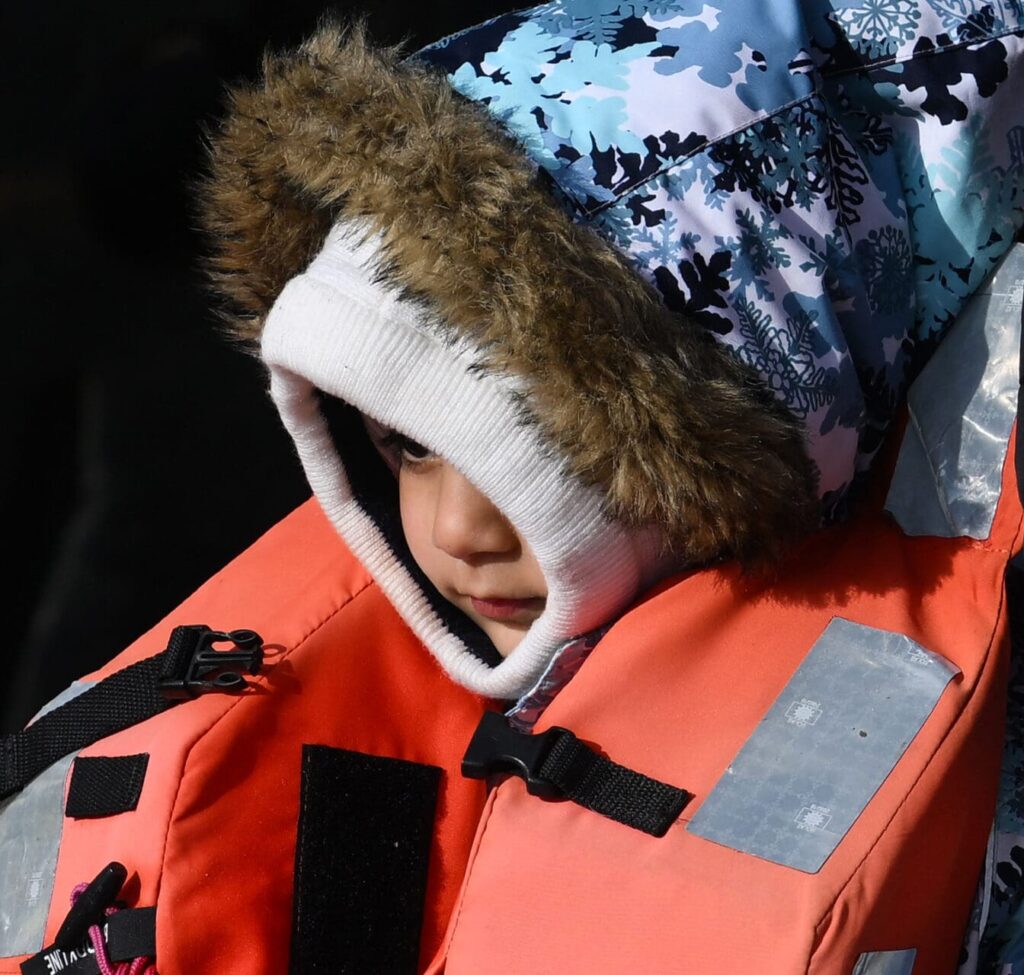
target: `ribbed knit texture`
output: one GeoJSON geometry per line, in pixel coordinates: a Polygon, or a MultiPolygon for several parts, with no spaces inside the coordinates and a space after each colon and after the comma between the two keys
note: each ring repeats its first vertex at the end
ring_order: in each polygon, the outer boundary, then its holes
{"type": "Polygon", "coordinates": [[[532,685],[559,644],[612,619],[663,567],[656,532],[630,532],[603,516],[601,494],[567,475],[564,463],[543,446],[535,430],[516,409],[516,378],[470,368],[480,359],[473,347],[445,339],[411,302],[400,301],[373,279],[376,240],[359,241],[351,228],[335,228],[308,270],[287,284],[270,313],[263,336],[262,355],[271,372],[271,394],[292,437],[313,490],[330,520],[409,624],[455,681],[480,694],[512,699],[532,685]],[[340,457],[319,408],[316,388],[340,398],[381,423],[416,440],[451,463],[502,511],[532,550],[548,584],[547,606],[518,646],[497,668],[482,663],[443,623],[352,492],[345,468],[343,443],[340,457]]]}

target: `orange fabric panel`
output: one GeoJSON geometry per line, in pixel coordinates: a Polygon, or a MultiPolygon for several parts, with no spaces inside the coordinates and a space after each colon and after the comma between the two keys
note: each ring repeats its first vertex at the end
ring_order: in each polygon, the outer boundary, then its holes
{"type": "MultiPolygon", "coordinates": [[[[158,905],[158,965],[163,975],[223,970],[248,975],[287,970],[302,743],[315,743],[443,767],[420,960],[433,974],[611,972],[757,972],[761,975],[846,975],[862,951],[917,948],[915,975],[952,971],[991,816],[1001,750],[1007,646],[1002,576],[1009,553],[1021,547],[1021,514],[1009,463],[1003,500],[988,541],[907,539],[881,515],[870,514],[809,539],[771,579],[741,577],[733,565],[686,574],[657,587],[617,623],[544,715],[536,731],[563,724],[622,764],[697,794],[666,838],[653,838],[574,805],[531,798],[516,778],[485,794],[483,785],[458,774],[463,751],[486,703],[452,684],[391,608],[312,502],[301,506],[93,679],[162,650],[174,624],[257,629],[267,643],[268,663],[252,689],[240,696],[213,694],[182,705],[85,750],[87,755],[151,754],[147,779],[137,811],[103,819],[67,821],[51,907],[48,940],[66,913],[70,888],[119,858],[134,872],[128,903],[158,905]],[[808,874],[690,835],[685,827],[833,616],[908,635],[962,669],[891,773],[818,874],[808,874]]],[[[0,973],[19,971],[9,960],[0,973]]]]}
{"type": "Polygon", "coordinates": [[[150,754],[147,779],[136,811],[102,819],[66,821],[46,936],[49,944],[68,910],[70,890],[116,858],[129,867],[128,906],[157,905],[158,966],[162,975],[223,971],[244,975],[287,971],[292,913],[292,884],[303,743],[315,743],[443,767],[430,865],[422,950],[425,959],[436,953],[457,892],[484,795],[484,785],[457,775],[463,751],[485,703],[452,683],[425,651],[342,543],[315,503],[310,501],[274,528],[93,678],[97,679],[162,650],[174,625],[201,622],[218,629],[251,628],[260,633],[266,644],[266,666],[244,695],[209,694],[185,703],[83,750],[86,755],[150,754]]]}
{"type": "Polygon", "coordinates": [[[369,587],[317,633],[303,652],[283,660],[277,673],[278,690],[238,713],[236,720],[218,724],[189,759],[174,810],[166,856],[169,863],[187,865],[167,872],[160,898],[158,919],[167,933],[161,940],[160,972],[225,971],[279,973],[287,969],[291,921],[291,887],[300,783],[301,744],[305,741],[444,767],[431,859],[422,949],[425,954],[435,952],[455,898],[483,797],[483,786],[455,775],[464,746],[482,711],[482,704],[450,683],[408,631],[399,627],[381,592],[369,587]],[[258,853],[250,863],[240,868],[235,861],[248,845],[258,853]],[[261,917],[256,928],[225,919],[261,917]],[[213,843],[210,836],[237,837],[234,842],[213,843]]]}
{"type": "Polygon", "coordinates": [[[694,573],[659,588],[614,627],[542,717],[536,731],[555,725],[568,727],[619,763],[697,794],[664,839],[649,837],[569,803],[546,802],[528,795],[518,778],[504,781],[492,796],[448,937],[447,959],[437,958],[430,971],[458,975],[530,972],[561,974],[642,970],[651,973],[757,972],[761,975],[846,975],[862,951],[916,947],[915,975],[947,975],[954,967],[993,811],[1001,750],[1008,643],[1002,587],[1007,552],[1020,546],[1020,508],[1011,482],[990,541],[907,539],[884,516],[869,515],[811,538],[770,581],[739,578],[733,566],[694,573]],[[685,827],[830,621],[835,616],[909,636],[961,668],[919,733],[820,871],[810,874],[729,849],[689,833],[685,827]]]}

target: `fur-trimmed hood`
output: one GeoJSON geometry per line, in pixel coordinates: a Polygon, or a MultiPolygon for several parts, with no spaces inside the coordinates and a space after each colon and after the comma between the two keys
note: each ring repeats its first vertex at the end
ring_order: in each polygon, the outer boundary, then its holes
{"type": "Polygon", "coordinates": [[[231,113],[212,145],[212,176],[204,192],[205,221],[215,243],[213,278],[226,296],[231,330],[244,342],[258,342],[271,374],[271,391],[319,500],[336,527],[452,678],[488,697],[514,698],[538,679],[559,644],[612,620],[642,591],[673,568],[729,557],[764,562],[815,521],[814,478],[801,427],[751,370],[712,340],[701,326],[670,310],[622,256],[593,230],[570,219],[524,152],[481,107],[463,99],[435,68],[370,46],[362,31],[326,27],[294,53],[266,59],[262,84],[233,92],[231,113]],[[475,627],[431,586],[404,544],[393,480],[382,474],[360,428],[359,413],[415,439],[449,462],[497,506],[534,554],[547,584],[546,607],[511,654],[502,661],[475,627]]]}
{"type": "Polygon", "coordinates": [[[920,2],[892,14],[904,27],[881,33],[852,0],[715,3],[697,16],[686,2],[628,4],[613,13],[586,1],[518,10],[444,40],[409,59],[370,46],[362,31],[326,27],[294,53],[267,58],[260,83],[234,91],[229,116],[214,139],[203,213],[214,243],[212,267],[235,336],[261,346],[277,402],[317,494],[339,530],[450,674],[477,690],[505,697],[542,669],[556,642],[610,620],[670,565],[767,558],[816,522],[817,495],[827,515],[841,514],[850,486],[867,472],[904,392],[912,357],[931,348],[1021,224],[1024,193],[1019,114],[1009,70],[1017,13],[991,25],[983,62],[972,52],[979,25],[920,2]],[[472,655],[473,637],[421,581],[397,531],[392,482],[366,476],[351,407],[418,440],[450,462],[503,512],[537,555],[550,591],[547,607],[509,658],[491,668],[472,655]],[[340,427],[325,420],[317,389],[350,404],[340,427]],[[949,160],[964,157],[984,168],[966,192],[949,160]],[[989,123],[972,127],[973,105],[989,123]]]}
{"type": "Polygon", "coordinates": [[[570,220],[518,146],[482,109],[458,96],[441,73],[394,50],[372,49],[360,28],[345,32],[331,25],[291,54],[266,58],[262,84],[233,92],[230,116],[213,141],[212,176],[204,192],[204,220],[216,246],[212,264],[216,284],[227,297],[231,328],[242,340],[258,341],[269,310],[287,281],[302,271],[318,252],[331,225],[353,221],[381,237],[377,273],[391,287],[430,311],[454,339],[466,338],[481,351],[484,367],[522,380],[521,410],[578,478],[603,492],[609,516],[633,526],[657,526],[688,563],[730,556],[759,560],[804,530],[813,518],[813,476],[800,427],[755,377],[690,321],[668,311],[656,293],[597,233],[570,220]]]}

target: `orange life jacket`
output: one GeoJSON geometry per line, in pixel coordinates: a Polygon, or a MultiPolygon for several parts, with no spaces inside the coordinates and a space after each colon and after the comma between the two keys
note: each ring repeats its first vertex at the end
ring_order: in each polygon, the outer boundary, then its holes
{"type": "MultiPolygon", "coordinates": [[[[572,802],[532,795],[519,777],[496,778],[491,789],[460,773],[460,762],[488,704],[453,684],[425,652],[313,503],[302,506],[85,685],[98,687],[163,649],[176,626],[201,623],[257,631],[265,643],[265,664],[241,694],[204,693],[88,745],[35,777],[0,808],[0,917],[1,973],[97,970],[87,952],[54,945],[68,918],[72,890],[118,860],[129,872],[118,898],[126,917],[148,919],[161,975],[268,975],[284,972],[574,973],[947,974],[953,971],[993,812],[1001,750],[1009,640],[1004,573],[1022,543],[1022,514],[1012,461],[1005,464],[991,528],[984,539],[907,536],[875,505],[847,524],[821,532],[790,555],[769,580],[743,576],[731,565],[692,572],[662,584],[618,620],[547,709],[526,744],[540,755],[552,728],[570,729],[590,762],[572,802]],[[636,828],[636,808],[666,786],[691,798],[665,830],[636,828]],[[623,775],[640,786],[624,798],[623,775]]],[[[0,777],[17,764],[17,748],[4,746],[0,777]]]]}
{"type": "Polygon", "coordinates": [[[569,803],[539,801],[517,777],[499,784],[488,797],[444,950],[428,971],[450,975],[489,973],[729,973],[845,975],[866,972],[948,975],[954,970],[993,815],[1003,733],[1008,642],[1004,576],[1008,555],[1021,549],[1021,513],[1011,463],[1007,465],[1002,499],[988,540],[908,538],[884,515],[871,512],[809,540],[769,583],[742,578],[733,567],[699,571],[661,587],[621,619],[543,714],[534,733],[562,725],[624,765],[688,790],[696,796],[663,838],[654,838],[569,803]],[[793,786],[810,764],[800,738],[826,723],[833,705],[861,718],[828,731],[819,772],[836,759],[845,762],[834,779],[849,779],[859,744],[871,749],[888,711],[917,679],[912,666],[902,678],[891,674],[880,697],[865,666],[866,685],[835,685],[812,697],[798,681],[803,665],[838,629],[841,652],[864,641],[884,656],[906,635],[912,659],[924,647],[957,668],[893,767],[864,797],[866,805],[849,826],[829,822],[844,797],[821,801],[793,786]],[[786,850],[787,836],[824,836],[835,845],[818,866],[786,850]],[[793,722],[779,750],[752,749],[755,776],[742,749],[771,734],[772,710],[793,722]],[[710,822],[702,822],[702,807],[721,796],[710,822]]]}
{"type": "MultiPolygon", "coordinates": [[[[35,782],[12,799],[2,818],[7,820],[15,802],[30,802],[40,822],[56,801],[59,853],[49,876],[35,863],[0,883],[0,915],[41,918],[21,954],[0,961],[0,973],[16,973],[27,955],[50,946],[69,911],[71,890],[117,860],[129,870],[129,881],[119,899],[129,908],[156,906],[156,965],[161,974],[212,972],[252,975],[285,973],[300,941],[340,936],[334,911],[348,915],[350,929],[377,914],[392,930],[376,933],[376,944],[390,943],[396,959],[429,959],[437,949],[454,902],[485,792],[483,784],[454,774],[485,702],[452,683],[422,648],[311,500],[279,524],[109,665],[85,680],[96,682],[162,650],[174,625],[199,623],[255,629],[265,640],[265,665],[242,694],[205,693],[91,745],[63,765],[56,795],[31,796],[35,782]],[[113,814],[64,817],[64,798],[83,758],[148,755],[136,808],[113,814]],[[344,796],[337,777],[349,776],[365,794],[344,796]],[[293,902],[293,877],[299,872],[306,891],[303,905],[293,902]],[[411,902],[408,887],[424,881],[418,871],[429,862],[424,890],[411,902]],[[381,807],[371,788],[400,806],[396,811],[381,807]],[[339,814],[349,819],[351,834],[339,829],[339,814]]],[[[34,970],[60,970],[74,955],[53,953],[34,970]]]]}
{"type": "MultiPolygon", "coordinates": [[[[93,679],[100,679],[159,648],[171,623],[206,620],[253,627],[267,642],[267,666],[241,696],[207,694],[85,748],[78,757],[150,755],[137,809],[115,815],[65,820],[43,942],[49,946],[67,912],[70,890],[112,860],[124,861],[132,876],[120,899],[130,906],[156,905],[156,962],[161,973],[319,971],[323,939],[347,922],[342,910],[375,898],[377,891],[351,892],[346,883],[366,883],[349,837],[330,835],[334,798],[352,752],[442,768],[430,850],[418,967],[451,975],[484,972],[852,972],[862,955],[912,962],[914,975],[952,972],[991,819],[1001,743],[1007,640],[1003,577],[1008,554],[1021,545],[1021,513],[1009,464],[1002,499],[988,540],[907,538],[886,517],[874,512],[810,539],[769,582],[744,578],[732,567],[698,571],[664,584],[620,620],[546,711],[535,733],[563,725],[620,764],[691,792],[695,797],[664,836],[654,837],[572,803],[534,797],[512,776],[489,791],[456,771],[485,704],[452,684],[420,648],[312,503],[298,510],[93,679]],[[778,700],[804,730],[827,721],[828,703],[808,695],[785,700],[804,662],[839,618],[876,647],[901,634],[952,665],[937,702],[852,823],[840,830],[820,866],[789,865],[696,830],[703,806],[740,770],[739,754],[778,700]],[[319,769],[327,803],[311,794],[309,744],[343,760],[319,769]],[[326,916],[296,921],[295,872],[326,916]],[[295,965],[305,948],[300,936],[312,939],[309,966],[295,965]]],[[[879,717],[868,708],[843,745],[873,747],[879,717]]],[[[828,832],[828,805],[807,800],[800,835],[828,832]]],[[[359,844],[373,844],[376,824],[365,818],[351,825],[359,844]]],[[[772,774],[789,774],[784,754],[774,756],[772,774]]],[[[17,958],[0,964],[3,973],[19,971],[17,958]]],[[[893,679],[894,699],[909,692],[893,679]]],[[[925,669],[944,666],[929,654],[925,669]]],[[[354,971],[338,956],[336,971],[354,971]]]]}

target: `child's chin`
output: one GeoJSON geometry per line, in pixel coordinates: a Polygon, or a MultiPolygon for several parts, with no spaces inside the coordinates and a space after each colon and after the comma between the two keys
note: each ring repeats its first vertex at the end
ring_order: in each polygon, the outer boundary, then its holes
{"type": "Polygon", "coordinates": [[[483,621],[481,627],[502,656],[507,657],[522,641],[528,632],[533,621],[512,623],[489,621],[483,621]]]}

